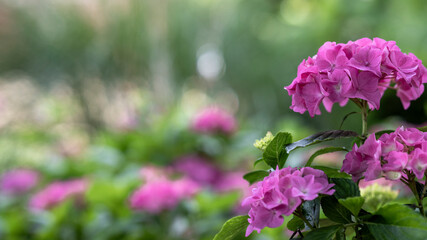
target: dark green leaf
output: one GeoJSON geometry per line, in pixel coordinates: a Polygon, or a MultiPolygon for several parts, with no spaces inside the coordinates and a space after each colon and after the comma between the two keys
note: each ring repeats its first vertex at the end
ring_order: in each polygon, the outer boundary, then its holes
{"type": "Polygon", "coordinates": [[[331,181],[336,185],[333,187],[335,190],[334,196],[338,199],[344,199],[349,197],[353,197],[360,196],[360,192],[358,187],[353,181],[349,179],[339,178],[332,178],[331,181]]]}
{"type": "Polygon", "coordinates": [[[230,219],[223,225],[219,233],[216,234],[213,240],[228,240],[243,239],[245,234],[245,232],[249,224],[248,219],[249,216],[245,215],[247,216],[237,216],[230,219]]]}
{"type": "Polygon", "coordinates": [[[351,176],[346,173],[342,172],[339,171],[341,170],[334,168],[327,167],[321,166],[313,166],[312,168],[316,169],[321,170],[329,177],[327,178],[351,178],[351,176]]]}
{"type": "Polygon", "coordinates": [[[353,215],[357,217],[365,201],[366,200],[362,197],[348,197],[350,198],[342,199],[338,199],[339,203],[343,206],[350,210],[353,215]]]}
{"type": "Polygon", "coordinates": [[[318,198],[310,201],[305,201],[302,205],[303,214],[304,216],[312,226],[316,226],[316,228],[319,224],[320,210],[320,202],[318,198]]]}
{"type": "Polygon", "coordinates": [[[290,133],[284,132],[279,132],[269,144],[266,148],[263,154],[263,158],[266,163],[270,166],[275,169],[278,165],[280,169],[281,168],[283,167],[286,160],[287,160],[288,154],[284,149],[284,147],[292,142],[292,137],[290,133]]]}
{"type": "Polygon", "coordinates": [[[415,228],[409,227],[396,226],[385,224],[367,223],[367,227],[376,240],[425,240],[427,235],[427,230],[423,230],[415,228]]]}
{"type": "Polygon", "coordinates": [[[290,144],[285,148],[287,153],[288,153],[297,148],[305,147],[322,142],[332,140],[339,138],[343,138],[359,136],[356,132],[351,131],[337,130],[333,130],[331,131],[327,131],[318,133],[290,144]]]}
{"type": "Polygon", "coordinates": [[[253,167],[254,167],[259,163],[263,161],[263,160],[262,156],[261,158],[258,158],[254,163],[253,167]]]}
{"type": "Polygon", "coordinates": [[[384,206],[377,211],[374,217],[367,222],[366,223],[371,234],[378,240],[402,240],[400,239],[422,240],[426,239],[427,233],[427,223],[426,219],[419,214],[415,212],[411,209],[403,205],[399,204],[391,204],[384,206]]]}
{"type": "Polygon", "coordinates": [[[344,227],[340,229],[336,232],[335,236],[335,240],[346,240],[346,233],[345,235],[346,227],[345,229],[344,227]]]}
{"type": "Polygon", "coordinates": [[[342,225],[335,225],[331,226],[313,229],[312,231],[308,232],[306,236],[305,235],[304,240],[331,240],[336,232],[340,230],[342,227],[342,225]]]}
{"type": "Polygon", "coordinates": [[[311,165],[313,161],[317,156],[333,152],[341,151],[345,151],[348,152],[348,150],[346,148],[342,147],[326,147],[328,148],[324,148],[317,151],[312,155],[311,156],[305,165],[307,167],[311,166],[311,165]]]}
{"type": "Polygon", "coordinates": [[[250,185],[265,178],[265,177],[269,175],[269,172],[265,170],[259,170],[251,172],[250,172],[244,175],[243,178],[247,181],[248,181],[250,185]]]}
{"type": "Polygon", "coordinates": [[[304,229],[305,227],[304,221],[299,218],[300,217],[293,216],[293,217],[287,224],[287,228],[292,231],[297,231],[299,229],[304,229]]]}
{"type": "Polygon", "coordinates": [[[337,199],[333,196],[327,196],[321,198],[321,204],[324,214],[331,220],[338,223],[350,223],[351,221],[351,215],[350,211],[345,208],[344,206],[340,205],[337,199]]]}

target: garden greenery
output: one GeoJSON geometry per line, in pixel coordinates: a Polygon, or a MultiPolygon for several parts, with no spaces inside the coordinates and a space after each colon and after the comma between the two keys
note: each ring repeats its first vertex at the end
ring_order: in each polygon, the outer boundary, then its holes
{"type": "Polygon", "coordinates": [[[294,215],[286,227],[293,232],[291,239],[345,239],[349,237],[356,239],[414,239],[427,239],[427,223],[423,200],[427,195],[427,136],[425,127],[415,128],[400,127],[395,130],[384,130],[368,135],[367,116],[371,110],[380,110],[380,101],[385,91],[394,90],[407,110],[411,101],[420,97],[424,90],[424,85],[427,81],[427,70],[415,55],[403,53],[394,42],[377,38],[371,39],[364,38],[345,44],[327,42],[321,47],[316,55],[305,60],[299,65],[297,76],[291,84],[285,88],[292,97],[291,109],[300,113],[307,111],[311,117],[321,114],[319,107],[322,102],[327,112],[331,111],[334,103],[344,106],[350,100],[359,107],[362,118],[362,133],[339,130],[322,132],[294,142],[290,133],[280,132],[274,136],[270,133],[263,139],[256,142],[255,146],[263,152],[261,160],[272,168],[268,171],[258,170],[247,174],[243,177],[254,185],[250,196],[245,199],[242,204],[250,207],[248,216],[238,216],[226,222],[214,240],[233,239],[240,239],[242,235],[249,236],[254,230],[259,233],[264,227],[275,228],[284,224],[284,216],[294,215]],[[369,181],[382,178],[402,182],[413,193],[415,204],[392,203],[376,205],[370,208],[364,205],[367,195],[362,196],[359,187],[359,180],[369,181]],[[353,145],[351,150],[345,146],[320,149],[311,156],[302,168],[285,167],[288,156],[293,150],[340,138],[354,138],[353,145]],[[313,160],[319,155],[338,151],[347,151],[341,170],[321,166],[311,167],[313,160]]]}

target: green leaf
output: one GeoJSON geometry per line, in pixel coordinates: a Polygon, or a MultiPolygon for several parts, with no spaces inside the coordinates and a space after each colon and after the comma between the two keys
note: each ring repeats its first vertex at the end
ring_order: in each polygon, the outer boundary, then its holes
{"type": "Polygon", "coordinates": [[[290,133],[284,132],[279,132],[269,144],[266,148],[263,154],[263,158],[266,163],[270,166],[275,169],[278,165],[280,169],[281,168],[283,167],[286,160],[287,160],[288,154],[284,149],[284,147],[292,142],[292,137],[290,133]]]}
{"type": "Polygon", "coordinates": [[[303,220],[298,217],[294,216],[293,217],[287,224],[287,228],[292,231],[297,231],[299,229],[303,229],[305,228],[305,224],[303,220]]]}
{"type": "Polygon", "coordinates": [[[250,172],[244,175],[243,178],[247,181],[248,181],[251,186],[254,183],[263,179],[270,174],[268,171],[264,170],[258,170],[256,171],[250,172]]]}
{"type": "Polygon", "coordinates": [[[243,239],[245,235],[246,230],[249,224],[248,220],[249,216],[245,215],[246,216],[237,216],[230,219],[224,224],[219,232],[215,236],[213,240],[232,240],[243,239]]]}
{"type": "Polygon", "coordinates": [[[312,168],[316,169],[321,170],[329,177],[327,178],[346,178],[350,179],[352,177],[346,173],[342,172],[339,171],[341,170],[334,168],[327,167],[321,166],[313,166],[312,168]]]}
{"type": "Polygon", "coordinates": [[[311,165],[313,161],[317,156],[333,152],[341,151],[345,151],[348,152],[348,150],[346,148],[342,147],[326,147],[328,148],[324,148],[317,151],[312,155],[311,156],[305,165],[307,167],[311,166],[311,165]]]}
{"type": "Polygon", "coordinates": [[[357,217],[365,201],[366,200],[362,197],[348,197],[350,198],[342,199],[338,199],[339,203],[343,206],[350,210],[353,215],[357,217]]]}
{"type": "Polygon", "coordinates": [[[306,236],[304,236],[304,240],[330,240],[333,238],[334,234],[338,232],[342,227],[342,225],[335,225],[331,226],[313,229],[312,231],[308,232],[306,236]]]}
{"type": "Polygon", "coordinates": [[[346,227],[345,229],[344,227],[340,229],[336,232],[335,236],[335,240],[346,240],[346,233],[345,235],[346,227]]]}
{"type": "Polygon", "coordinates": [[[426,239],[427,233],[427,223],[426,219],[419,214],[415,212],[411,209],[403,205],[399,204],[390,204],[385,206],[384,206],[377,211],[373,218],[369,219],[369,222],[366,223],[371,234],[378,240],[403,240],[401,239],[421,240],[426,239]]]}
{"type": "Polygon", "coordinates": [[[335,190],[334,196],[338,199],[344,199],[350,197],[355,197],[360,196],[360,192],[358,187],[353,181],[349,179],[339,178],[332,178],[331,181],[336,185],[333,187],[335,190]]]}
{"type": "Polygon", "coordinates": [[[320,202],[319,198],[316,198],[316,199],[308,201],[304,201],[302,205],[302,211],[304,216],[311,225],[316,227],[319,225],[320,209],[320,202]]]}
{"type": "Polygon", "coordinates": [[[327,196],[321,198],[321,204],[324,214],[331,220],[338,223],[351,223],[351,215],[350,211],[345,208],[344,206],[340,205],[337,199],[333,196],[327,196]]]}
{"type": "Polygon", "coordinates": [[[419,130],[423,132],[427,132],[427,126],[423,126],[423,127],[416,128],[419,130]]]}
{"type": "Polygon", "coordinates": [[[253,167],[254,167],[258,164],[263,161],[263,160],[262,156],[261,158],[258,158],[254,163],[253,167]]]}
{"type": "Polygon", "coordinates": [[[327,131],[318,133],[290,144],[285,148],[287,153],[291,152],[292,151],[297,148],[305,147],[322,142],[333,140],[339,138],[345,138],[358,136],[359,135],[355,132],[351,131],[337,130],[333,130],[331,131],[327,131]]]}

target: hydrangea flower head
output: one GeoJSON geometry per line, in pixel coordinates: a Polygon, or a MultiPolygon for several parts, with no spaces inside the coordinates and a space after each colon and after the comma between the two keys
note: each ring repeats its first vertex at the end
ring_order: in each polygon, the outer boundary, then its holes
{"type": "Polygon", "coordinates": [[[246,232],[246,236],[249,236],[254,230],[258,232],[265,227],[275,228],[281,225],[284,220],[283,215],[288,216],[292,214],[303,201],[312,200],[316,198],[321,194],[332,195],[335,190],[331,189],[334,185],[329,183],[327,177],[322,171],[307,167],[299,169],[289,167],[274,171],[262,181],[257,183],[257,186],[252,189],[252,194],[242,202],[242,206],[250,206],[249,217],[249,225],[246,232]]]}
{"type": "Polygon", "coordinates": [[[165,210],[174,208],[182,199],[187,198],[193,195],[198,191],[199,187],[194,181],[185,178],[174,181],[168,180],[153,181],[146,183],[133,193],[130,198],[130,204],[133,209],[137,209],[144,210],[150,213],[155,214],[165,210]]]}
{"type": "Polygon", "coordinates": [[[355,144],[352,150],[346,156],[341,171],[345,172],[352,175],[354,182],[364,177],[366,181],[369,181],[384,177],[389,180],[399,180],[405,171],[415,175],[419,180],[423,179],[427,169],[427,139],[424,133],[415,128],[409,128],[399,127],[396,131],[389,134],[383,134],[377,141],[374,134],[370,135],[363,145],[359,147],[355,144]]]}
{"type": "Polygon", "coordinates": [[[327,42],[320,47],[316,55],[305,60],[298,67],[297,76],[290,85],[285,88],[292,97],[292,104],[290,108],[296,112],[303,113],[308,111],[310,116],[321,115],[319,107],[322,102],[326,110],[330,112],[334,103],[339,103],[342,107],[351,99],[361,99],[367,101],[371,109],[379,109],[381,98],[387,88],[395,89],[403,105],[406,110],[412,101],[420,97],[424,90],[423,83],[427,83],[427,71],[420,60],[411,53],[405,54],[397,47],[394,41],[388,41],[378,38],[371,39],[363,38],[353,42],[344,43],[327,42]]]}
{"type": "Polygon", "coordinates": [[[25,193],[34,187],[38,182],[39,176],[37,172],[32,170],[26,169],[16,169],[6,172],[1,176],[0,183],[0,187],[2,192],[13,195],[25,193]]]}
{"type": "Polygon", "coordinates": [[[207,160],[199,156],[195,155],[187,155],[179,158],[175,164],[175,170],[183,174],[194,181],[204,185],[213,185],[221,175],[221,171],[217,167],[207,160]]]}
{"type": "Polygon", "coordinates": [[[236,121],[234,117],[224,109],[217,107],[208,107],[200,112],[200,113],[196,115],[192,122],[191,128],[196,132],[203,133],[211,134],[220,133],[228,135],[233,133],[236,129],[236,121]]]}
{"type": "Polygon", "coordinates": [[[47,209],[52,207],[72,197],[78,197],[83,195],[87,188],[88,184],[86,180],[82,179],[77,179],[73,180],[65,181],[60,181],[52,183],[42,190],[33,196],[30,201],[30,207],[37,209],[47,209]]]}

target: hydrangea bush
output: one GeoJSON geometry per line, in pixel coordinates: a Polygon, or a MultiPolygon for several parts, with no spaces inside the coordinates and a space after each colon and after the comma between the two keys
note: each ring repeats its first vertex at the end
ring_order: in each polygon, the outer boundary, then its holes
{"type": "MultiPolygon", "coordinates": [[[[298,68],[297,76],[289,86],[285,87],[292,99],[291,110],[302,114],[307,111],[311,117],[322,114],[319,108],[322,102],[327,111],[331,113],[334,102],[344,107],[349,100],[355,103],[360,110],[363,130],[360,134],[352,131],[334,130],[318,133],[293,143],[291,133],[280,132],[275,135],[268,133],[265,138],[257,141],[254,145],[263,152],[262,157],[255,162],[254,166],[263,161],[271,168],[267,170],[258,170],[248,173],[244,177],[252,186],[252,193],[241,204],[250,207],[248,215],[235,217],[226,222],[214,239],[239,239],[250,236],[254,230],[259,233],[266,227],[275,228],[285,223],[285,216],[294,215],[291,220],[287,219],[287,227],[292,233],[290,239],[345,239],[349,237],[355,239],[427,239],[427,221],[423,201],[427,194],[427,138],[426,127],[414,128],[400,127],[395,130],[384,130],[368,135],[367,117],[371,110],[380,110],[381,99],[385,91],[395,91],[405,109],[409,108],[410,102],[422,96],[427,78],[427,71],[420,60],[412,53],[406,54],[401,51],[394,41],[388,41],[378,38],[370,39],[364,38],[347,44],[328,42],[320,47],[317,54],[302,61],[298,68]],[[384,203],[380,198],[374,202],[368,199],[371,190],[361,195],[359,181],[370,181],[380,179],[402,182],[413,194],[413,201],[401,203],[394,202],[384,203]],[[285,167],[287,158],[293,150],[339,138],[353,138],[352,146],[329,147],[318,150],[306,161],[303,167],[285,167]],[[311,165],[316,156],[337,151],[347,151],[341,169],[311,165]]],[[[387,199],[392,200],[397,196],[388,185],[387,199]]]]}

